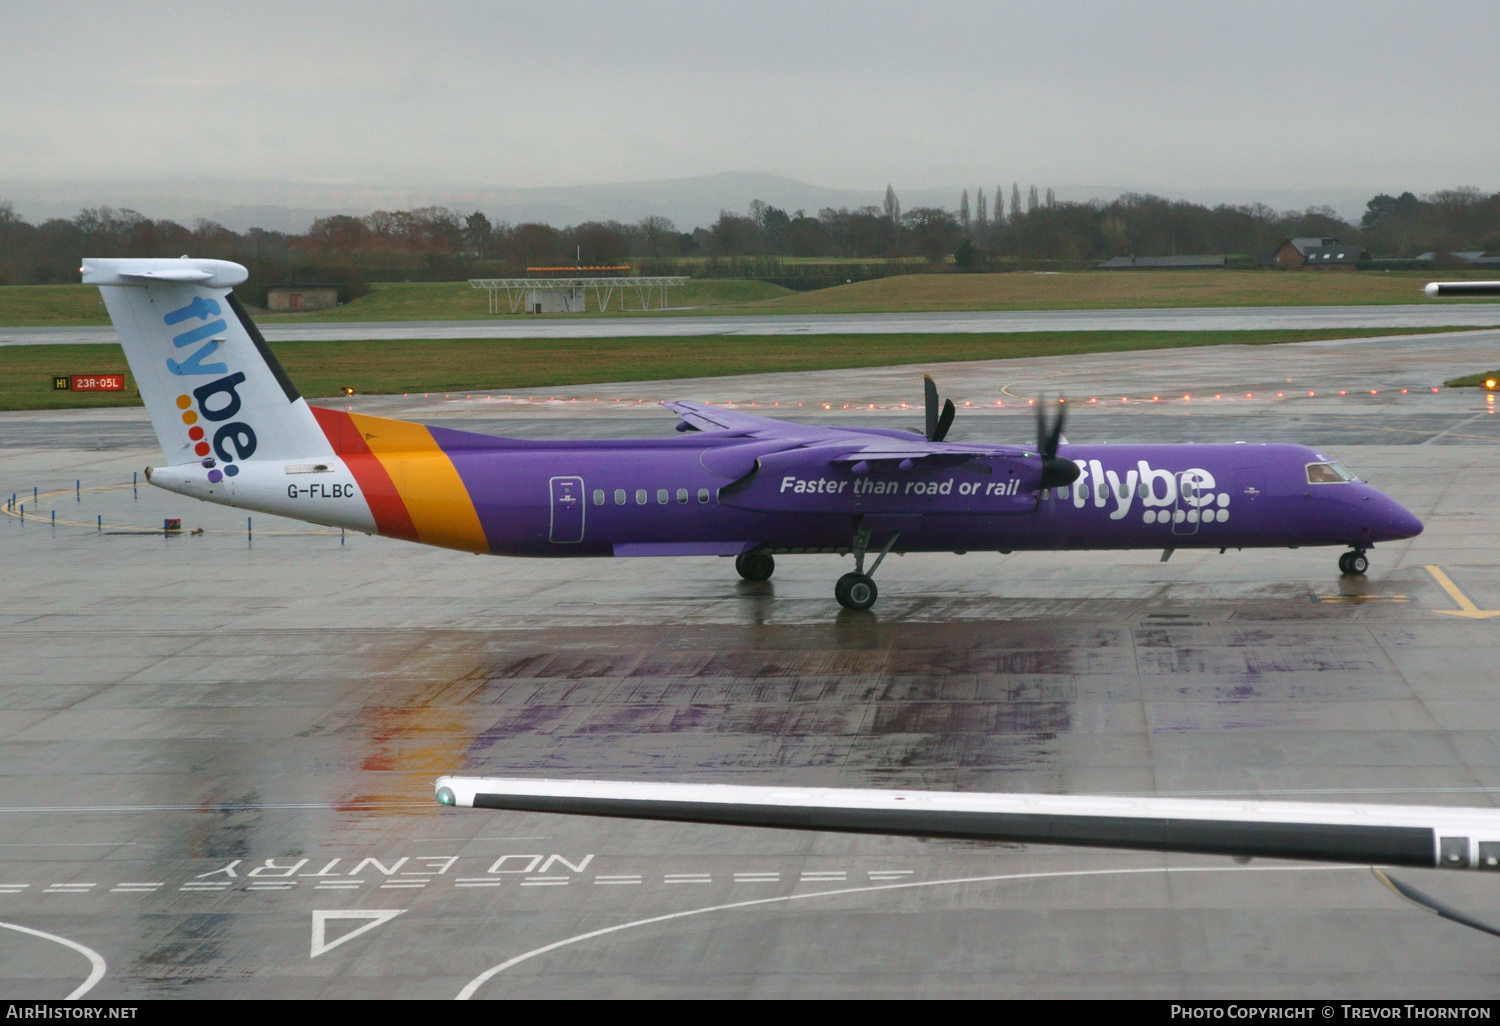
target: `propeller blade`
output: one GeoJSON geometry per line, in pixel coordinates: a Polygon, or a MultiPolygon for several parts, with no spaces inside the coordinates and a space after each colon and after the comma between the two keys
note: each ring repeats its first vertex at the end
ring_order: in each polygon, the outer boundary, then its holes
{"type": "Polygon", "coordinates": [[[946,399],[943,404],[942,412],[937,422],[935,431],[930,438],[931,441],[939,442],[944,440],[954,420],[956,413],[955,407],[951,399],[946,399]]]}
{"type": "Polygon", "coordinates": [[[1055,456],[1062,434],[1066,413],[1065,401],[1060,401],[1057,414],[1051,429],[1048,433],[1043,451],[1044,455],[1050,457],[1055,456]]]}
{"type": "Polygon", "coordinates": [[[925,422],[926,436],[929,441],[934,440],[938,429],[939,415],[938,393],[935,383],[930,375],[924,374],[925,422]]]}

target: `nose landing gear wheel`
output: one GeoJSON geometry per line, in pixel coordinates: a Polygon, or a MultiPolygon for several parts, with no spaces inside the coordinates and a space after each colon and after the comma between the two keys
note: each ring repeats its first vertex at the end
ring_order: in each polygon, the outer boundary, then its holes
{"type": "Polygon", "coordinates": [[[764,581],[769,579],[773,574],[775,567],[774,558],[768,553],[751,552],[737,556],[735,562],[735,569],[743,579],[749,581],[764,581]]]}
{"type": "Polygon", "coordinates": [[[878,597],[878,590],[873,578],[865,574],[854,572],[843,575],[836,583],[835,596],[840,605],[851,610],[866,610],[874,605],[878,597]]]}
{"type": "Polygon", "coordinates": [[[1348,575],[1364,575],[1368,569],[1369,563],[1368,559],[1362,551],[1355,550],[1342,554],[1339,558],[1338,563],[1341,573],[1348,575]]]}

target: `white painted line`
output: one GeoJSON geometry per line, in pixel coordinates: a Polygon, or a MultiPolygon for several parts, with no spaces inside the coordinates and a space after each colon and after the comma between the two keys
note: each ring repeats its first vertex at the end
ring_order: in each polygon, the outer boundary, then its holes
{"type": "Polygon", "coordinates": [[[474,978],[456,996],[456,1000],[468,1000],[489,980],[518,964],[559,949],[633,928],[722,911],[753,907],[782,902],[787,903],[850,895],[951,885],[1014,881],[1034,879],[1181,873],[1300,872],[1364,870],[1370,867],[1341,865],[1300,866],[1158,867],[1007,874],[854,887],[743,900],[660,915],[603,928],[560,940],[523,953],[492,967],[474,978]]]}
{"type": "Polygon", "coordinates": [[[104,977],[107,967],[104,959],[94,950],[74,941],[57,935],[18,925],[0,922],[0,927],[55,942],[75,950],[88,959],[91,965],[91,972],[82,984],[66,996],[65,1000],[71,1001],[80,999],[104,977]]]}
{"type": "Polygon", "coordinates": [[[314,958],[403,914],[405,909],[395,910],[365,910],[355,911],[333,910],[313,910],[312,915],[310,958],[314,958]],[[326,924],[328,920],[362,920],[370,921],[331,942],[326,942],[326,924]]]}
{"type": "Polygon", "coordinates": [[[664,877],[664,884],[670,885],[675,884],[704,884],[711,883],[711,876],[708,874],[669,874],[664,877]]]}
{"type": "Polygon", "coordinates": [[[569,878],[565,877],[539,877],[527,877],[521,882],[520,886],[562,886],[569,884],[569,878]]]}
{"type": "Polygon", "coordinates": [[[78,884],[54,884],[50,885],[44,890],[43,894],[62,893],[86,893],[98,885],[94,883],[80,883],[78,884]]]}
{"type": "Polygon", "coordinates": [[[381,884],[381,889],[418,889],[423,888],[427,885],[427,881],[388,881],[381,884]]]}
{"type": "Polygon", "coordinates": [[[203,883],[193,882],[188,882],[182,885],[178,890],[185,891],[220,891],[227,890],[231,885],[230,881],[216,881],[203,883]]]}
{"type": "Polygon", "coordinates": [[[456,883],[493,883],[497,885],[502,881],[494,877],[469,877],[467,878],[461,877],[459,878],[454,878],[456,883]]]}
{"type": "Polygon", "coordinates": [[[842,871],[822,872],[811,872],[805,871],[800,874],[800,880],[813,882],[822,881],[842,881],[847,879],[847,873],[842,871]]]}
{"type": "Polygon", "coordinates": [[[159,888],[164,886],[164,882],[120,882],[115,886],[125,888],[159,888]]]}
{"type": "Polygon", "coordinates": [[[471,882],[455,882],[455,888],[497,888],[501,885],[499,881],[475,881],[471,882]]]}
{"type": "Polygon", "coordinates": [[[912,875],[915,871],[907,869],[908,870],[873,870],[867,871],[870,878],[896,878],[898,877],[912,875]]]}
{"type": "Polygon", "coordinates": [[[642,875],[600,875],[595,877],[593,883],[597,885],[638,885],[642,883],[642,875]]]}

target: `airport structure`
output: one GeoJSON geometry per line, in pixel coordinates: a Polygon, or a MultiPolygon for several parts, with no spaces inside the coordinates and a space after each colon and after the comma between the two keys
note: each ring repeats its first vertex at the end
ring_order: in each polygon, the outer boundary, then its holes
{"type": "Polygon", "coordinates": [[[598,272],[630,270],[626,267],[527,268],[548,276],[513,278],[469,279],[471,287],[487,291],[489,314],[501,314],[502,301],[513,315],[520,310],[528,314],[585,313],[587,290],[593,289],[596,309],[601,312],[608,311],[616,289],[620,292],[620,310],[624,313],[626,290],[635,290],[642,311],[650,309],[653,294],[659,292],[657,308],[666,308],[669,288],[684,285],[690,280],[688,276],[600,276],[598,272]]]}

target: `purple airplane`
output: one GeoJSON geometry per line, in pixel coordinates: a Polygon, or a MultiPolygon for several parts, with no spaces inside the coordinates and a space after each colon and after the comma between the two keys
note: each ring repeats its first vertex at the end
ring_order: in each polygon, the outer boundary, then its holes
{"type": "Polygon", "coordinates": [[[947,443],[955,409],[926,378],[926,431],[799,425],[693,402],[664,403],[681,418],[678,439],[543,441],[510,439],[308,406],[231,291],[248,276],[241,265],[214,260],[85,260],[83,281],[99,285],[167,460],[146,473],[152,484],[202,500],[461,550],[516,556],[731,556],[746,580],[768,580],[780,553],[854,554],[855,570],[838,578],[834,596],[847,609],[866,610],[876,602],[875,571],[889,552],[1145,549],[1210,548],[1341,546],[1340,571],[1363,575],[1369,547],[1422,532],[1419,519],[1320,451],[1287,444],[1081,446],[1063,443],[1063,406],[1049,426],[1038,404],[1037,443],[1021,445],[947,443]]]}

